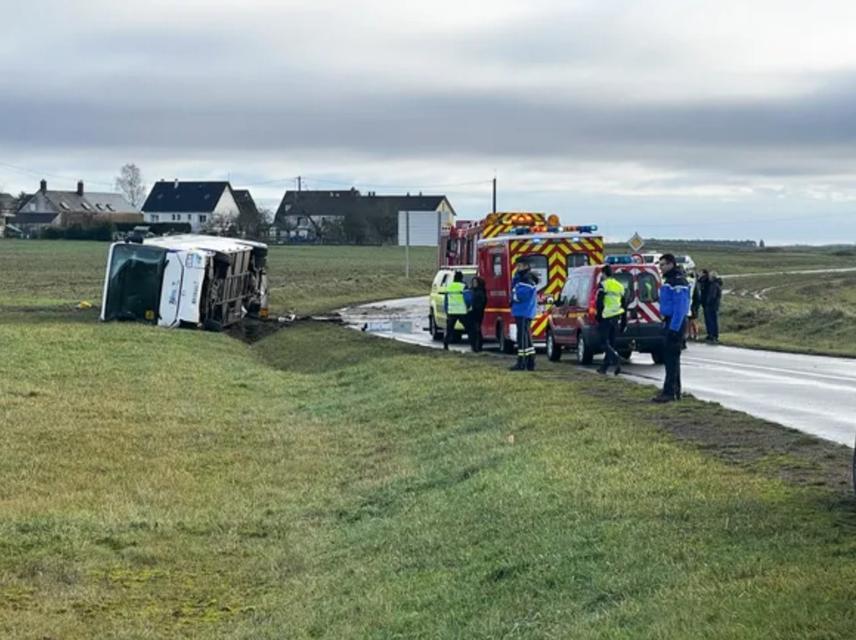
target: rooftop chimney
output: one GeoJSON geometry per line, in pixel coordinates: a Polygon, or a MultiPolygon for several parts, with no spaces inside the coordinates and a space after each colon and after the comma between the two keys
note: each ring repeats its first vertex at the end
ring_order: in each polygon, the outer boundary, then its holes
{"type": "Polygon", "coordinates": [[[83,196],[84,192],[84,184],[82,180],[79,180],[77,184],[77,195],[79,196],[83,196]]]}
{"type": "Polygon", "coordinates": [[[45,193],[47,189],[47,183],[45,179],[40,180],[40,192],[45,193]]]}

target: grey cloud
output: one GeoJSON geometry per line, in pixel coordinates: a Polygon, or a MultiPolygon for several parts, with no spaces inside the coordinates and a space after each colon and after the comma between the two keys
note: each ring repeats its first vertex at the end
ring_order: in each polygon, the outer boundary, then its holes
{"type": "Polygon", "coordinates": [[[837,79],[825,91],[798,99],[704,104],[622,105],[585,102],[541,103],[532,98],[483,92],[364,93],[355,84],[300,76],[273,83],[278,89],[270,99],[257,98],[239,81],[212,83],[207,76],[176,78],[166,75],[147,79],[136,98],[121,90],[111,95],[96,94],[70,99],[62,95],[48,95],[36,100],[10,92],[0,98],[0,144],[39,147],[152,147],[180,153],[182,149],[206,149],[213,152],[240,149],[295,153],[305,149],[349,150],[379,156],[407,157],[447,155],[565,158],[595,162],[641,162],[661,166],[780,176],[834,172],[854,163],[847,157],[856,139],[856,120],[851,117],[856,84],[849,78],[837,79]],[[292,93],[289,87],[304,87],[292,93]]]}

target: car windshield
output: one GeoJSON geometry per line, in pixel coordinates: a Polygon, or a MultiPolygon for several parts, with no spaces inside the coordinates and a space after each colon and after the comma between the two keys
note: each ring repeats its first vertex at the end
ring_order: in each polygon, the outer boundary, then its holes
{"type": "Polygon", "coordinates": [[[539,254],[521,256],[517,261],[518,266],[525,263],[529,265],[532,272],[538,276],[538,291],[542,290],[547,286],[549,278],[548,264],[548,260],[547,256],[539,254]]]}
{"type": "Polygon", "coordinates": [[[143,320],[153,322],[157,320],[163,268],[167,251],[160,247],[147,246],[133,243],[114,246],[112,256],[104,314],[105,320],[143,320]]]}

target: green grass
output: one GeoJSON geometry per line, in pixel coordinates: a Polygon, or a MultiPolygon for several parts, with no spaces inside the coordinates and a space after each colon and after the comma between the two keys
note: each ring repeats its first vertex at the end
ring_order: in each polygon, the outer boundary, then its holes
{"type": "MultiPolygon", "coordinates": [[[[535,375],[508,373],[506,359],[449,355],[376,339],[338,327],[300,322],[250,346],[224,335],[95,322],[95,312],[68,310],[86,291],[99,291],[104,244],[0,243],[0,345],[0,427],[0,637],[7,638],[576,638],[850,638],[855,627],[856,518],[852,501],[833,491],[789,482],[790,472],[812,478],[812,466],[793,446],[757,451],[746,464],[734,459],[735,446],[697,446],[674,437],[684,425],[773,440],[780,429],[691,399],[669,408],[648,404],[649,389],[543,362],[535,375]]],[[[279,249],[280,307],[321,311],[329,293],[333,304],[378,297],[376,277],[395,278],[396,250],[279,249]],[[325,278],[330,285],[320,294],[312,284],[325,278]]],[[[842,448],[814,443],[815,460],[843,458],[842,448]]]]}
{"type": "Polygon", "coordinates": [[[856,272],[850,273],[794,274],[726,280],[725,287],[732,291],[724,297],[721,316],[722,337],[725,342],[735,345],[834,355],[856,356],[856,312],[856,272]]]}
{"type": "MultiPolygon", "coordinates": [[[[494,358],[464,358],[397,345],[333,327],[294,326],[250,348],[225,336],[127,325],[0,326],[0,340],[17,346],[2,363],[4,437],[0,445],[0,636],[19,638],[218,638],[419,638],[569,637],[612,638],[851,637],[856,518],[850,509],[817,492],[798,488],[694,452],[656,430],[647,390],[555,367],[532,376],[513,377],[494,358]],[[548,387],[558,403],[548,406],[539,391],[548,387]]],[[[704,419],[704,404],[667,408],[678,418],[704,419]]]]}

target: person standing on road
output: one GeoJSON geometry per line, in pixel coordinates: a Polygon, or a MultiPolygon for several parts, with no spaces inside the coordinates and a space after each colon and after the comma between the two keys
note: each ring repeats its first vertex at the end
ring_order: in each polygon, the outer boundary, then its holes
{"type": "Polygon", "coordinates": [[[470,309],[469,314],[469,339],[471,348],[473,352],[480,352],[482,349],[483,339],[481,327],[487,303],[487,297],[484,279],[478,276],[472,277],[471,287],[467,292],[469,298],[467,302],[470,309]]]}
{"type": "Polygon", "coordinates": [[[654,402],[663,403],[681,399],[680,357],[683,345],[684,330],[690,303],[690,289],[688,281],[683,271],[676,263],[674,255],[665,253],[659,260],[659,266],[664,278],[660,291],[660,310],[664,320],[665,343],[664,350],[665,378],[662,392],[652,399],[654,402]]]}
{"type": "Polygon", "coordinates": [[[699,339],[699,332],[698,319],[702,301],[701,294],[701,283],[699,277],[696,275],[695,280],[691,287],[691,305],[689,327],[689,339],[695,341],[699,339]]]}
{"type": "MultiPolygon", "coordinates": [[[[702,269],[700,277],[697,279],[696,286],[698,293],[702,315],[706,318],[705,310],[706,308],[706,300],[709,288],[710,280],[709,271],[706,269],[702,269]]],[[[707,332],[707,326],[705,328],[707,332]]]]}
{"type": "Polygon", "coordinates": [[[707,331],[706,341],[715,344],[719,342],[719,313],[722,294],[722,280],[715,271],[710,273],[706,294],[705,305],[705,323],[707,331]]]}
{"type": "Polygon", "coordinates": [[[597,301],[598,335],[605,351],[603,363],[598,369],[598,373],[606,375],[610,366],[615,366],[614,372],[616,376],[620,374],[621,368],[621,359],[615,348],[615,344],[620,320],[625,311],[622,304],[625,292],[625,288],[613,275],[612,267],[608,264],[602,268],[603,279],[598,290],[597,301]]]}
{"type": "Polygon", "coordinates": [[[517,363],[510,369],[516,371],[528,370],[532,371],[535,367],[535,351],[531,334],[531,321],[536,317],[537,295],[537,275],[531,272],[530,264],[524,262],[518,269],[514,277],[512,285],[512,302],[511,311],[516,325],[518,356],[517,363]]]}
{"type": "Polygon", "coordinates": [[[453,281],[447,286],[444,298],[444,309],[447,317],[443,346],[444,350],[448,350],[450,342],[454,333],[456,324],[460,321],[466,329],[467,325],[467,307],[464,294],[465,290],[465,286],[463,282],[463,275],[461,271],[455,271],[453,275],[453,281]]]}

